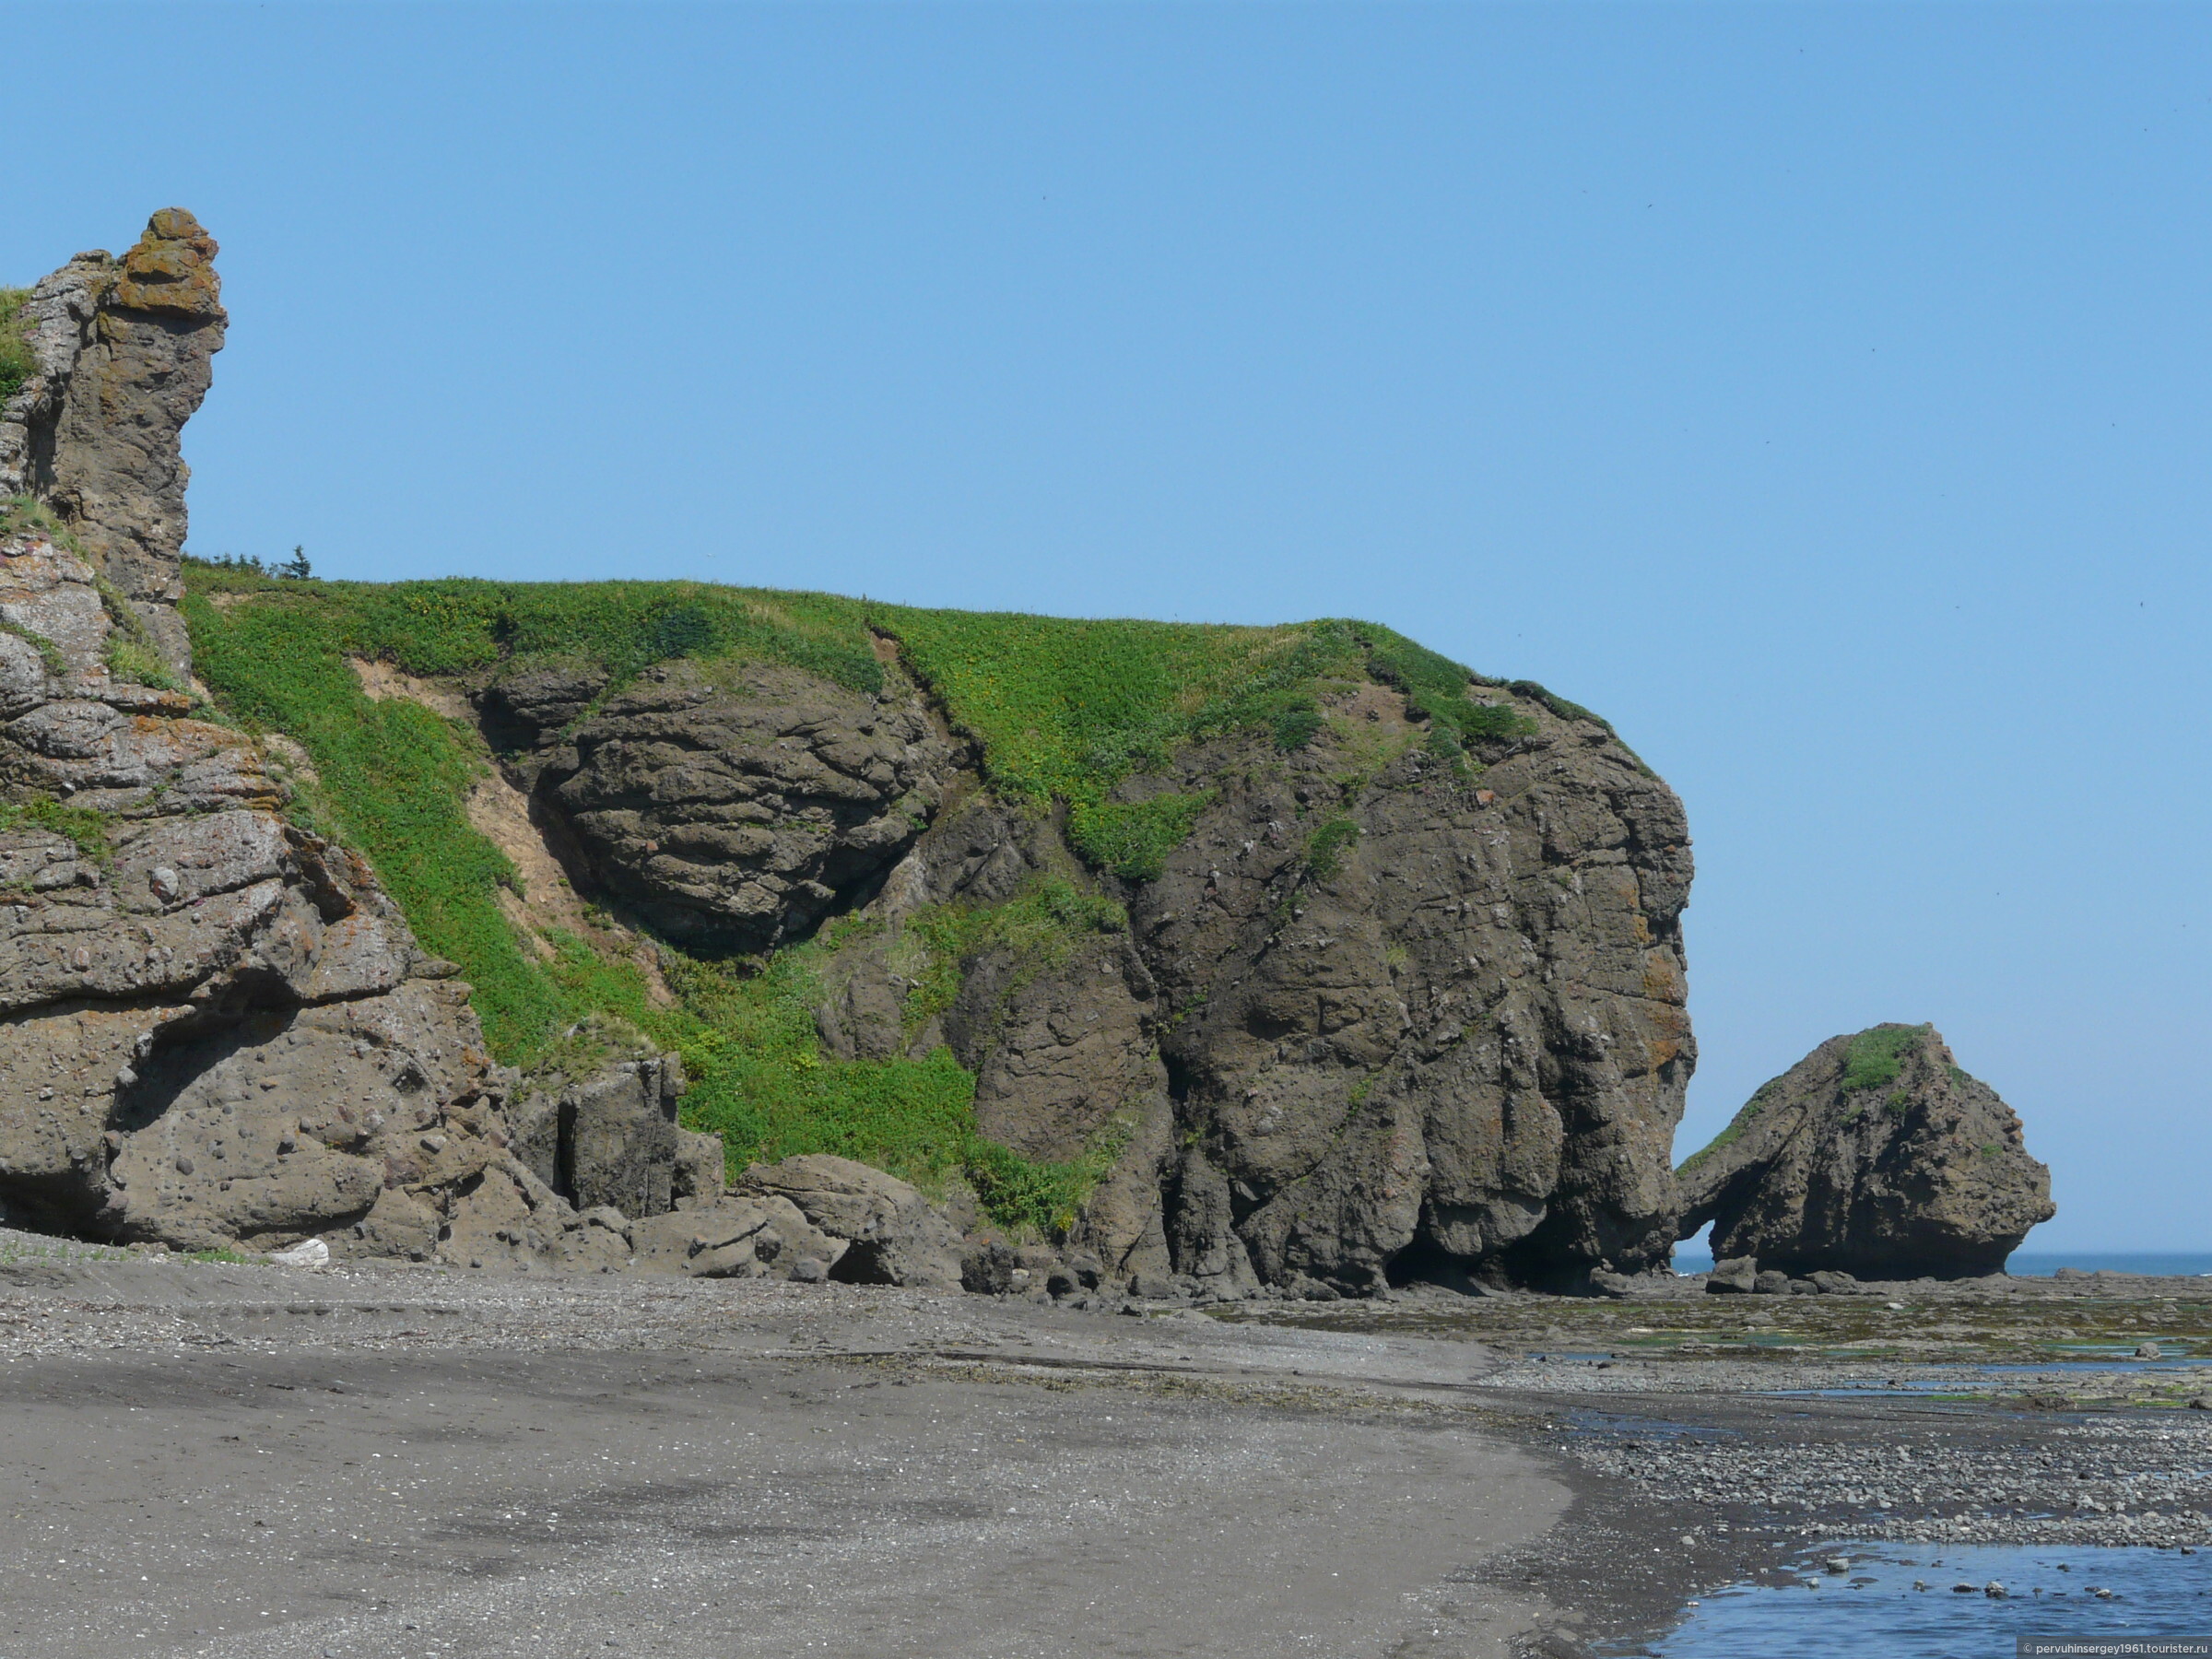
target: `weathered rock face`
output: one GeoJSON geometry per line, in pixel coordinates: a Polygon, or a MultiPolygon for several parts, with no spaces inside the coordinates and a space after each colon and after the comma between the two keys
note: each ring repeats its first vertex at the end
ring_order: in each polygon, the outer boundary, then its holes
{"type": "Polygon", "coordinates": [[[977,795],[942,815],[868,910],[894,932],[841,955],[819,1020],[830,1051],[853,1057],[925,1053],[942,1040],[976,1073],[982,1132],[1039,1159],[1069,1159],[1106,1144],[1120,1154],[1077,1223],[1070,1244],[1097,1251],[1116,1277],[1179,1271],[1230,1294],[1258,1282],[1358,1292],[1403,1277],[1572,1279],[1594,1267],[1632,1271],[1665,1262],[1675,1232],[1670,1141],[1693,1060],[1678,924],[1691,872],[1680,804],[1603,726],[1519,698],[1529,735],[1499,746],[1473,782],[1412,743],[1403,701],[1378,686],[1353,700],[1360,724],[1288,758],[1257,742],[1227,742],[1185,753],[1173,774],[1133,781],[1126,792],[1213,792],[1159,879],[1127,888],[1130,930],[1081,938],[1048,965],[994,947],[963,962],[960,995],[941,1019],[909,1029],[897,921],[932,903],[993,904],[1076,865],[1053,826],[977,795]]]}
{"type": "Polygon", "coordinates": [[[187,665],[190,646],[174,607],[181,596],[179,560],[186,529],[185,488],[190,472],[180,456],[179,435],[210,387],[212,355],[222,347],[227,319],[213,261],[218,246],[188,211],[170,207],[153,215],[143,238],[120,261],[100,251],[80,254],[36,287],[22,313],[39,371],[0,411],[0,495],[31,495],[45,503],[75,535],[88,559],[135,607],[172,667],[187,665]]]}
{"type": "MultiPolygon", "coordinates": [[[[536,1176],[581,1211],[609,1206],[634,1219],[676,1209],[682,1134],[676,1120],[684,1081],[680,1060],[671,1055],[616,1062],[580,1082],[533,1092],[509,1109],[514,1151],[536,1176]]],[[[712,1138],[716,1163],[720,1161],[720,1137],[712,1138]]],[[[688,1183],[699,1177],[687,1170],[688,1183]]]]}
{"type": "Polygon", "coordinates": [[[1712,1222],[1714,1257],[1754,1257],[1761,1270],[1798,1276],[1828,1269],[1872,1278],[1972,1276],[1997,1272],[2031,1227],[2053,1216],[2047,1168],[2026,1153],[2020,1120],[1989,1087],[1962,1071],[1934,1028],[1890,1025],[1829,1040],[1784,1075],[1761,1087],[1724,1134],[1679,1170],[1682,1239],[1712,1222]]]}
{"type": "MultiPolygon", "coordinates": [[[[40,371],[0,413],[0,494],[30,494],[65,526],[58,535],[26,527],[0,535],[0,1219],[34,1228],[182,1248],[280,1246],[322,1234],[340,1252],[524,1264],[610,1265],[629,1253],[510,1153],[502,1098],[514,1081],[489,1060],[465,986],[421,949],[362,861],[283,818],[288,791],[264,746],[205,717],[191,696],[119,678],[107,661],[117,628],[143,629],[175,666],[187,660],[175,602],[185,520],[179,431],[205,394],[224,326],[210,238],[182,210],[165,210],[124,260],[87,253],[39,286],[25,311],[40,371]]],[[[668,1078],[652,1072],[651,1133],[630,1147],[618,1112],[589,1112],[574,1160],[603,1184],[640,1183],[666,1206],[684,1155],[662,1098],[668,1078]]],[[[704,1184],[694,1147],[686,1184],[704,1184]]]]}
{"type": "Polygon", "coordinates": [[[830,1277],[842,1282],[957,1289],[960,1282],[959,1239],[946,1216],[912,1185],[865,1165],[830,1155],[807,1155],[749,1167],[736,1183],[736,1195],[723,1202],[725,1207],[742,1198],[790,1205],[820,1234],[841,1241],[844,1247],[828,1265],[830,1277]]]}
{"type": "Polygon", "coordinates": [[[679,660],[652,668],[593,707],[606,683],[593,672],[545,665],[503,677],[479,698],[488,735],[513,757],[537,801],[564,830],[571,857],[590,880],[671,938],[758,950],[810,929],[827,912],[887,870],[920,837],[957,753],[918,697],[901,688],[873,698],[788,668],[757,665],[724,669],[679,660]]]}
{"type": "Polygon", "coordinates": [[[449,1125],[499,1088],[462,987],[418,949],[404,921],[359,860],[280,818],[281,789],[252,740],[194,716],[188,697],[116,681],[100,662],[110,623],[85,563],[42,535],[0,541],[0,616],[44,640],[60,676],[26,638],[0,633],[0,781],[17,806],[0,830],[0,1013],[10,1031],[0,1055],[0,1206],[23,1224],[196,1248],[245,1240],[279,1243],[429,1200],[410,1253],[435,1247],[434,1215],[453,1185],[442,1150],[472,1131],[449,1125]]]}
{"type": "MultiPolygon", "coordinates": [[[[1397,1275],[1496,1269],[1539,1278],[1600,1266],[1630,1272],[1665,1259],[1675,1205],[1668,1148],[1692,1063],[1678,920],[1690,880],[1688,839],[1678,801],[1603,728],[1524,699],[1534,731],[1466,787],[1417,748],[1399,755],[1350,800],[1331,803],[1336,760],[1322,745],[1272,778],[1252,752],[1192,756],[1182,787],[1221,782],[1192,837],[1131,905],[1134,929],[1176,1021],[1160,1048],[1176,1087],[1178,1119],[1227,1182],[1236,1238],[1272,1283],[1301,1275],[1349,1290],[1397,1275]],[[1314,854],[1335,824],[1342,844],[1331,869],[1314,854]]],[[[1179,1186],[1205,1184],[1186,1163],[1179,1186]]]]}
{"type": "Polygon", "coordinates": [[[681,1273],[690,1277],[795,1279],[806,1282],[823,1282],[850,1247],[847,1241],[820,1230],[790,1200],[771,1193],[724,1196],[694,1208],[660,1215],[631,1224],[629,1232],[635,1253],[631,1265],[642,1272],[681,1273]]]}

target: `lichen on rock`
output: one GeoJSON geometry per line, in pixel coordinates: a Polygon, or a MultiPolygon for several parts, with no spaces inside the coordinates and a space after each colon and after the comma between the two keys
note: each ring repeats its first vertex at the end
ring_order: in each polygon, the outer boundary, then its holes
{"type": "Polygon", "coordinates": [[[89,562],[135,609],[169,666],[181,672],[189,666],[189,640],[175,609],[182,594],[179,567],[187,524],[185,493],[190,473],[181,454],[181,431],[212,384],[212,357],[223,345],[228,319],[214,263],[218,245],[183,208],[165,208],[152,216],[142,238],[119,260],[100,250],[79,254],[32,288],[18,321],[36,370],[0,410],[0,497],[31,496],[52,510],[89,562]]]}

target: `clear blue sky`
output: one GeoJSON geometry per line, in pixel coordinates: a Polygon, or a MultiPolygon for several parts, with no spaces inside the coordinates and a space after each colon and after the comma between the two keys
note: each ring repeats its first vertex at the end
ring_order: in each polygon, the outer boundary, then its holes
{"type": "Polygon", "coordinates": [[[1756,1085],[1827,1036],[1884,1019],[1929,1020],[2022,1112],[2063,1206],[2034,1248],[2212,1248],[2207,521],[2212,518],[2212,12],[2201,7],[1802,6],[6,6],[17,132],[0,233],[0,280],[29,281],[86,245],[125,246],[154,206],[189,206],[220,238],[233,338],[189,442],[197,550],[309,554],[326,576],[700,577],[970,606],[1252,621],[1350,613],[1386,621],[1488,672],[1535,677],[1606,712],[1687,801],[1700,869],[1688,926],[1700,1065],[1678,1151],[1701,1144],[1756,1085]]]}

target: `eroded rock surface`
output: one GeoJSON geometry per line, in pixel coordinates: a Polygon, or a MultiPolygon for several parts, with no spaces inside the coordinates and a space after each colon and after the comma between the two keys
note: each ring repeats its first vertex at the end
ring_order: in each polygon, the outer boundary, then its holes
{"type": "Polygon", "coordinates": [[[1286,758],[1260,740],[1225,741],[1183,753],[1173,772],[1133,780],[1124,793],[1207,794],[1193,830],[1157,880],[1124,887],[1130,927],[1072,938],[1047,961],[995,944],[962,961],[959,994],[942,1018],[916,1027],[899,920],[935,905],[997,906],[1044,879],[1083,879],[1053,823],[976,795],[943,814],[867,911],[893,930],[841,954],[819,1019],[827,1048],[844,1056],[920,1055],[943,1040],[978,1074],[977,1115],[984,1133],[1040,1160],[1112,1150],[1114,1163],[1077,1219],[1068,1242],[1098,1253],[1116,1277],[1176,1272],[1230,1295],[1261,1282],[1321,1294],[1374,1290],[1394,1278],[1577,1280],[1593,1268],[1630,1272],[1665,1264],[1675,1235],[1671,1139],[1693,1061],[1678,922],[1691,876],[1687,831],[1677,799],[1599,724],[1507,690],[1527,731],[1493,747],[1477,778],[1429,753],[1396,694],[1374,686],[1357,699],[1358,720],[1286,758]]]}
{"type": "Polygon", "coordinates": [[[1596,723],[1568,719],[1523,699],[1533,731],[1467,785],[1417,747],[1396,756],[1348,800],[1340,798],[1324,746],[1271,777],[1251,752],[1192,756],[1181,786],[1218,788],[1192,837],[1131,905],[1135,932],[1176,1020],[1160,1050],[1178,1084],[1177,1118],[1228,1183],[1234,1235],[1270,1282],[1302,1275],[1351,1290],[1399,1275],[1500,1268],[1535,1278],[1602,1266],[1630,1272],[1665,1260],[1675,1208],[1669,1148],[1692,1063],[1678,919],[1691,876],[1687,831],[1677,799],[1596,723]],[[1316,853],[1334,824],[1341,843],[1329,869],[1316,853]]]}
{"type": "MultiPolygon", "coordinates": [[[[632,1218],[659,1215],[676,1208],[679,1167],[687,1187],[700,1183],[700,1150],[683,1146],[677,1114],[685,1082],[680,1061],[672,1054],[615,1061],[580,1082],[551,1079],[555,1086],[534,1090],[509,1109],[514,1148],[535,1174],[580,1210],[608,1206],[632,1218]]],[[[720,1164],[720,1137],[699,1136],[713,1142],[712,1159],[720,1164]]],[[[715,1196],[721,1189],[718,1171],[712,1181],[715,1196]]]]}
{"type": "Polygon", "coordinates": [[[38,371],[0,412],[0,495],[32,495],[52,509],[98,569],[133,605],[173,667],[189,663],[189,644],[175,607],[182,594],[178,564],[186,532],[185,489],[190,472],[181,457],[179,435],[212,383],[212,357],[222,346],[227,321],[214,263],[218,244],[187,211],[170,207],[153,215],[141,240],[119,260],[100,250],[83,253],[37,285],[21,313],[38,371]]]}
{"type": "Polygon", "coordinates": [[[892,865],[926,827],[958,750],[911,689],[895,686],[874,697],[795,670],[771,665],[708,666],[682,659],[655,666],[612,692],[595,671],[544,665],[504,675],[480,696],[487,734],[512,755],[587,878],[668,936],[724,947],[762,949],[801,934],[892,865]]]}
{"type": "MultiPolygon", "coordinates": [[[[185,518],[180,431],[205,394],[225,324],[210,240],[188,213],[169,209],[122,260],[85,253],[37,287],[24,312],[39,371],[0,414],[0,494],[29,494],[63,527],[0,536],[0,1220],[112,1241],[271,1249],[319,1235],[344,1253],[524,1265],[619,1265],[630,1251],[512,1155],[505,1106],[515,1079],[489,1058],[465,985],[426,953],[363,861],[284,818],[287,790],[269,763],[276,749],[217,722],[188,694],[124,678],[116,634],[181,667],[189,660],[175,611],[185,518]]],[[[640,1211],[720,1193],[707,1149],[678,1138],[668,1065],[651,1061],[571,1103],[571,1177],[591,1202],[619,1194],[640,1211]]]]}
{"type": "Polygon", "coordinates": [[[819,1233],[841,1241],[844,1247],[828,1265],[830,1277],[847,1282],[956,1289],[961,1279],[959,1238],[944,1211],[910,1184],[865,1165],[830,1155],[806,1155],[749,1167],[737,1181],[735,1193],[722,1202],[724,1208],[748,1198],[763,1204],[781,1202],[794,1207],[819,1233]]]}
{"type": "Polygon", "coordinates": [[[1711,1221],[1715,1259],[1753,1256],[1762,1273],[1806,1276],[1823,1270],[1881,1279],[1969,1277],[1998,1272],[2030,1228],[2053,1216],[2047,1168],[2026,1152],[2021,1121],[1990,1087],[1962,1071],[1934,1028],[1891,1025],[1831,1039],[1758,1091],[1719,1139],[1682,1166],[1679,1236],[1687,1239],[1711,1221]]]}
{"type": "Polygon", "coordinates": [[[0,824],[0,1209],[19,1224],[182,1248],[286,1241],[358,1225],[397,1253],[430,1254],[456,1204],[503,1155],[484,1115],[501,1088],[461,985],[417,947],[404,920],[358,858],[281,818],[281,793],[253,740],[196,716],[188,697],[116,681],[100,661],[110,623],[85,562],[40,535],[0,541],[0,615],[43,636],[57,664],[18,635],[0,633],[0,777],[14,806],[0,824]]]}

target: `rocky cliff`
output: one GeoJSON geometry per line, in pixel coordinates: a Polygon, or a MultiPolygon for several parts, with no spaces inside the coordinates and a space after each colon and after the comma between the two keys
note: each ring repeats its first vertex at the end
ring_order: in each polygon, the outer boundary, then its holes
{"type": "Polygon", "coordinates": [[[187,213],[167,209],[123,259],[84,253],[36,288],[21,312],[36,368],[0,418],[0,1223],[185,1249],[272,1248],[326,1234],[341,1251],[504,1261],[592,1262],[618,1258],[510,1150],[505,1100],[519,1079],[493,1061],[453,963],[428,956],[369,865],[291,812],[304,757],[278,735],[250,735],[186,688],[187,634],[178,612],[184,515],[180,430],[205,394],[225,324],[210,240],[187,213]]]}
{"type": "Polygon", "coordinates": [[[357,1247],[489,1258],[948,1278],[952,1236],[916,1206],[960,1224],[977,1282],[1182,1280],[1211,1293],[1359,1294],[1405,1279],[1564,1282],[1663,1263],[1676,1231],[1670,1143],[1692,1064],[1679,922],[1691,874],[1681,805],[1600,719],[1530,683],[1484,679],[1382,628],[1340,620],[1254,629],[980,616],[700,584],[329,584],[179,562],[184,473],[176,446],[224,327],[206,232],[172,210],[121,261],[86,254],[38,288],[25,310],[40,368],[0,420],[0,470],[28,503],[11,519],[6,854],[21,1075],[0,1088],[0,1202],[44,1225],[193,1243],[348,1229],[357,1247]],[[724,1135],[738,1191],[721,1198],[701,1130],[724,1135]],[[853,1159],[915,1184],[859,1182],[853,1159]]]}
{"type": "Polygon", "coordinates": [[[34,371],[0,410],[0,497],[33,497],[46,506],[85,559],[135,607],[162,656],[180,670],[188,663],[189,644],[177,613],[189,474],[177,438],[210,387],[213,354],[221,349],[228,322],[213,262],[218,246],[189,212],[172,207],[153,215],[142,238],[119,260],[101,250],[81,253],[34,287],[17,318],[34,371]]]}
{"type": "Polygon", "coordinates": [[[1724,1133],[1679,1170],[1683,1239],[1712,1222],[1715,1260],[1750,1257],[1764,1270],[1796,1275],[1830,1270],[1875,1278],[1954,1277],[1999,1272],[2030,1228],[2053,1217],[2048,1169],[2027,1153],[2019,1118],[1987,1085],[1965,1073],[1931,1026],[1886,1025],[1830,1040],[1756,1092],[1724,1133]]]}
{"type": "Polygon", "coordinates": [[[1540,691],[1453,677],[1471,731],[1458,742],[1354,633],[1301,722],[1219,734],[1126,771],[1092,815],[1166,806],[1180,820],[1156,867],[1127,876],[1074,844],[1067,805],[1015,796],[994,778],[989,743],[939,700],[892,614],[869,624],[890,675],[868,696],[789,666],[666,661],[617,688],[606,666],[502,665],[469,688],[484,728],[582,887],[599,891],[676,939],[754,949],[843,914],[812,1012],[824,1053],[838,1062],[917,1063],[946,1050],[972,1076],[976,1131],[1037,1166],[1088,1170],[1096,1183],[1062,1218],[1067,1238],[1119,1276],[1179,1274],[1230,1290],[1265,1283],[1325,1294],[1366,1291],[1404,1277],[1571,1279],[1595,1266],[1632,1270],[1664,1262],[1674,1239],[1669,1145],[1692,1062],[1678,923],[1691,872],[1680,804],[1598,720],[1540,691]]]}

